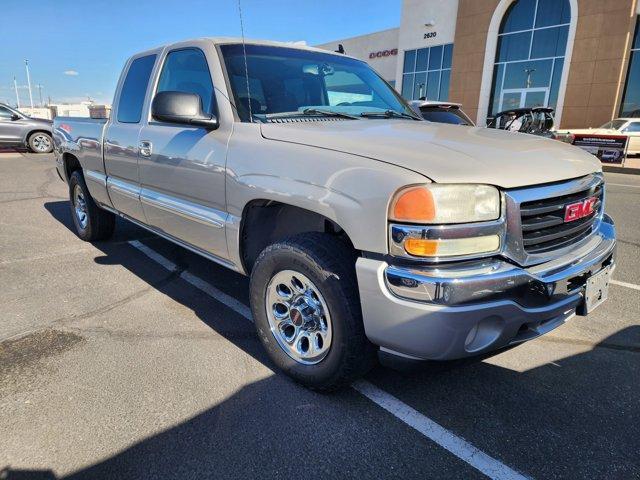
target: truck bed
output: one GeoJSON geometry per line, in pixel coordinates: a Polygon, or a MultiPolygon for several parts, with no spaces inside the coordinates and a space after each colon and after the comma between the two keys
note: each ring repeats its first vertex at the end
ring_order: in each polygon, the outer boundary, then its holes
{"type": "Polygon", "coordinates": [[[105,174],[103,158],[103,144],[102,140],[104,128],[108,119],[95,119],[80,117],[55,117],[53,125],[54,144],[59,146],[59,150],[76,157],[84,169],[100,173],[105,174]]]}

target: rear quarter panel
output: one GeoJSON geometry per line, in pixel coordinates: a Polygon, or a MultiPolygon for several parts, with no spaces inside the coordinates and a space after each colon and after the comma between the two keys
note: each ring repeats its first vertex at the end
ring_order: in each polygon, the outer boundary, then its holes
{"type": "Polygon", "coordinates": [[[54,121],[53,129],[54,149],[60,172],[64,179],[68,182],[68,177],[64,166],[70,155],[75,157],[81,165],[88,188],[93,198],[100,203],[111,206],[106,189],[106,178],[103,157],[102,135],[107,121],[106,119],[96,119],[69,117],[57,117],[54,121]]]}

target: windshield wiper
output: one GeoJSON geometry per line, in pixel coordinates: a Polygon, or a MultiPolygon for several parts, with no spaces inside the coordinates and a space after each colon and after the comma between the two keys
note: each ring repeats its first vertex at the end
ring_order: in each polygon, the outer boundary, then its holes
{"type": "Polygon", "coordinates": [[[337,117],[349,119],[358,119],[359,117],[346,113],[328,110],[313,108],[307,108],[301,111],[282,112],[266,114],[265,117],[267,119],[271,119],[291,117],[309,115],[319,115],[324,116],[337,117]]]}
{"type": "Polygon", "coordinates": [[[328,116],[332,116],[336,117],[354,119],[358,119],[357,116],[342,112],[328,110],[313,108],[307,108],[303,110],[303,114],[312,114],[328,116]]]}
{"type": "Polygon", "coordinates": [[[362,117],[374,117],[395,118],[405,118],[415,120],[422,120],[422,119],[410,114],[389,109],[384,111],[371,111],[363,112],[359,115],[362,117]]]}

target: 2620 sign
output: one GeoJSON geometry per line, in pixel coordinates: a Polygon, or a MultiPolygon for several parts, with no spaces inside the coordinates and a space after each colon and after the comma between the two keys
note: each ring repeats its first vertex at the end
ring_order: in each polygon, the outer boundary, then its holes
{"type": "Polygon", "coordinates": [[[428,32],[424,34],[423,38],[426,39],[435,38],[437,36],[437,32],[433,31],[435,32],[428,32]]]}

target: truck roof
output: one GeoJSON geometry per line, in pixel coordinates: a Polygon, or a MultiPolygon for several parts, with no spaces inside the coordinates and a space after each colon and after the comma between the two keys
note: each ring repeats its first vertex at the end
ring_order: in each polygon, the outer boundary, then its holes
{"type": "MultiPolygon", "coordinates": [[[[134,53],[135,57],[145,54],[155,53],[165,48],[170,48],[179,47],[192,42],[205,41],[209,41],[216,45],[231,44],[243,44],[243,39],[240,37],[201,37],[197,38],[187,39],[162,45],[143,51],[134,53]]],[[[244,38],[245,45],[260,45],[291,48],[312,51],[357,59],[351,56],[332,51],[306,45],[302,42],[284,42],[255,39],[250,39],[244,38]]]]}

